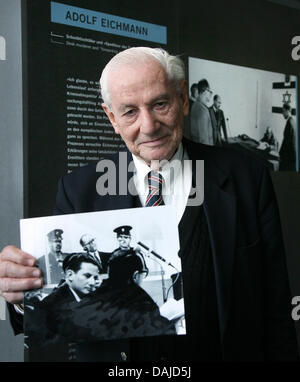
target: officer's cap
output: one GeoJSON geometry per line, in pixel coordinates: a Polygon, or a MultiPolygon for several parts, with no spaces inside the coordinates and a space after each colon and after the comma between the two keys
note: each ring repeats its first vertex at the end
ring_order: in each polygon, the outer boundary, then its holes
{"type": "Polygon", "coordinates": [[[114,229],[114,232],[116,232],[118,237],[120,234],[125,235],[131,236],[130,231],[132,228],[131,226],[125,225],[123,226],[121,226],[114,229]]]}
{"type": "Polygon", "coordinates": [[[51,231],[46,235],[48,236],[48,240],[51,241],[61,241],[62,239],[63,230],[59,229],[56,229],[51,231]]]}

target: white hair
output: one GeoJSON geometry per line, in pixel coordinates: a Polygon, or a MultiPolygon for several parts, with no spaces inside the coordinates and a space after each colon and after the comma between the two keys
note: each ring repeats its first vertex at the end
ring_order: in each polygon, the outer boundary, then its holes
{"type": "Polygon", "coordinates": [[[110,110],[111,108],[111,103],[108,85],[108,78],[109,72],[113,69],[117,69],[122,65],[135,65],[132,63],[141,62],[145,62],[151,60],[157,60],[165,70],[168,78],[174,85],[177,91],[180,91],[180,86],[185,77],[185,69],[184,64],[179,57],[171,55],[166,51],[160,48],[138,47],[130,48],[123,51],[114,56],[107,64],[102,72],[100,80],[100,90],[103,101],[110,110]]]}

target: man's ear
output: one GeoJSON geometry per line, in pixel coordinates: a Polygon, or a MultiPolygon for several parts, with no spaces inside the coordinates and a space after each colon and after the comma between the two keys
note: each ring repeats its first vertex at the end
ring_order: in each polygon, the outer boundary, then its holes
{"type": "Polygon", "coordinates": [[[74,271],[70,269],[68,269],[65,273],[66,280],[70,281],[71,283],[73,280],[74,271]]]}
{"type": "Polygon", "coordinates": [[[118,126],[115,120],[115,117],[113,113],[105,103],[102,103],[101,105],[106,114],[110,121],[110,122],[112,125],[116,134],[120,134],[120,132],[118,128],[118,126]]]}
{"type": "Polygon", "coordinates": [[[184,116],[187,116],[189,113],[189,98],[187,90],[187,84],[186,80],[184,80],[181,82],[180,93],[180,97],[182,101],[182,105],[183,111],[184,116]]]}
{"type": "Polygon", "coordinates": [[[132,276],[132,281],[138,284],[139,282],[139,272],[137,271],[135,271],[132,276]]]}

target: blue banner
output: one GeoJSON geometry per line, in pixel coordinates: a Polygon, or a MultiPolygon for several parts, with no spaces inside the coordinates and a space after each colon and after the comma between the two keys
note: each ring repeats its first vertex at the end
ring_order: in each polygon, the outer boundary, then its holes
{"type": "Polygon", "coordinates": [[[55,23],[63,24],[77,27],[112,34],[159,43],[166,44],[167,42],[167,28],[164,26],[143,22],[127,18],[115,16],[108,14],[72,6],[54,2],[51,2],[51,21],[55,23]]]}

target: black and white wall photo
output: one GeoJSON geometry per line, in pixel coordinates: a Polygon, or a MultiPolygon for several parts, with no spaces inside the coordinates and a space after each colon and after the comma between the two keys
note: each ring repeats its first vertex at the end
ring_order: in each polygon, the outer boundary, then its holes
{"type": "Polygon", "coordinates": [[[190,122],[189,137],[193,141],[211,145],[224,146],[248,152],[264,160],[270,169],[274,171],[298,171],[297,120],[297,105],[296,101],[297,77],[292,75],[266,71],[189,57],[190,122]]]}

